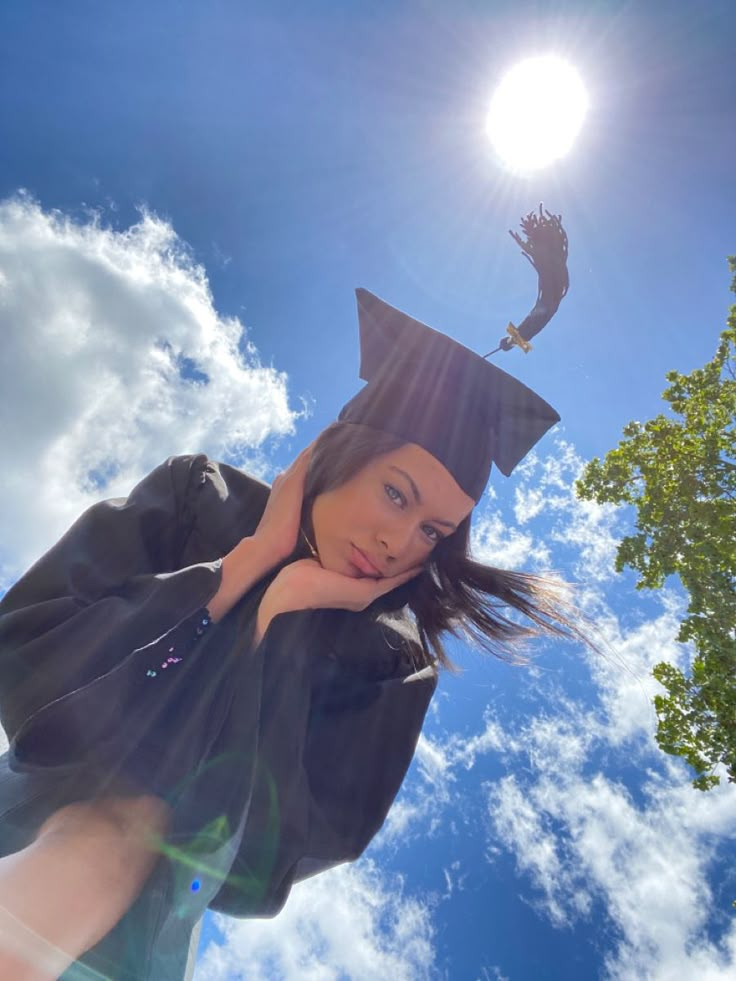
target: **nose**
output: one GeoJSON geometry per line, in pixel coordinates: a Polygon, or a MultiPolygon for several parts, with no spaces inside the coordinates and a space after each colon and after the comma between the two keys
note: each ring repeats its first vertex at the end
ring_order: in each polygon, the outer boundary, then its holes
{"type": "Polygon", "coordinates": [[[392,564],[403,559],[410,546],[413,533],[413,528],[409,522],[397,522],[388,528],[384,528],[379,532],[378,540],[388,564],[392,564]]]}

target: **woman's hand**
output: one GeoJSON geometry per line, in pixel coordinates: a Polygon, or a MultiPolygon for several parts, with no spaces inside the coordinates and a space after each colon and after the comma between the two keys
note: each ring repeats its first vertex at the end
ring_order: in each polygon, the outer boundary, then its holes
{"type": "Polygon", "coordinates": [[[357,612],[364,610],[379,597],[402,585],[420,573],[424,566],[414,567],[399,575],[375,579],[367,577],[354,578],[324,569],[315,559],[303,559],[291,563],[280,571],[265,593],[259,606],[255,637],[255,644],[259,643],[273,617],[280,613],[306,609],[345,609],[357,612]]]}
{"type": "Polygon", "coordinates": [[[241,539],[233,549],[223,558],[221,586],[208,605],[213,621],[218,622],[254,584],[293,552],[299,532],[299,525],[303,499],[304,484],[312,448],[311,443],[296,458],[289,468],[275,478],[267,504],[254,535],[241,539]]]}
{"type": "Polygon", "coordinates": [[[299,532],[305,480],[313,444],[309,444],[295,459],[289,467],[274,479],[266,507],[253,537],[259,552],[272,558],[272,567],[287,558],[294,550],[299,532]]]}

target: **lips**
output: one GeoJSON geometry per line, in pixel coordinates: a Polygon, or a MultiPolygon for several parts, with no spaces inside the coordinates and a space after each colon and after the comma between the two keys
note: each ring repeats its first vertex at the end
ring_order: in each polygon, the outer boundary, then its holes
{"type": "Polygon", "coordinates": [[[364,553],[352,544],[350,561],[360,572],[367,576],[374,577],[382,577],[382,573],[368,558],[364,553]]]}

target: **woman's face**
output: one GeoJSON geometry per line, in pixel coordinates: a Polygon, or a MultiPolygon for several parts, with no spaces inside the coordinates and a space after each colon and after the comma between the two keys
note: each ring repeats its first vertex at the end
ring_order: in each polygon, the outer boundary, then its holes
{"type": "Polygon", "coordinates": [[[431,454],[416,444],[406,444],[397,449],[375,458],[346,483],[315,498],[311,514],[316,547],[323,567],[354,578],[393,576],[425,562],[439,540],[450,534],[471,511],[475,503],[458,485],[447,469],[431,454]]]}

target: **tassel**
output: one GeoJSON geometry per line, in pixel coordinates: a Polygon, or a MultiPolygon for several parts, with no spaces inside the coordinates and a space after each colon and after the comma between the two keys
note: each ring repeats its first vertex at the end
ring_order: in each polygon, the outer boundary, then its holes
{"type": "MultiPolygon", "coordinates": [[[[531,212],[520,221],[525,238],[513,231],[509,232],[521,248],[522,252],[534,267],[538,275],[538,291],[536,304],[518,328],[510,324],[508,330],[510,337],[503,338],[495,350],[509,351],[513,346],[519,346],[526,351],[531,350],[530,339],[540,332],[556,312],[569,287],[569,276],[567,268],[568,240],[560,215],[553,215],[540,204],[538,214],[531,212]]],[[[489,357],[494,351],[484,356],[489,357]]]]}

